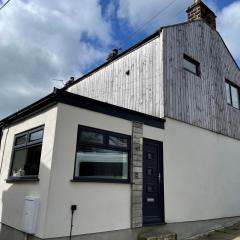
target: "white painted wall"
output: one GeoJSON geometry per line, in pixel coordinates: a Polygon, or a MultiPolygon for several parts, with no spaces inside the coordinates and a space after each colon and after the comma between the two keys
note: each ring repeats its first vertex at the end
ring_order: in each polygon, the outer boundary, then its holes
{"type": "Polygon", "coordinates": [[[34,117],[23,121],[6,129],[4,129],[0,153],[0,161],[2,161],[2,167],[0,175],[0,222],[15,228],[17,229],[21,229],[22,223],[22,215],[25,196],[31,195],[40,197],[40,208],[36,235],[39,237],[43,237],[45,231],[44,227],[47,208],[48,194],[48,190],[50,178],[51,163],[53,150],[57,112],[57,107],[53,107],[47,111],[41,113],[34,117]],[[10,184],[5,181],[8,177],[8,173],[10,165],[12,150],[14,139],[14,135],[41,125],[45,125],[42,149],[40,169],[39,174],[40,182],[33,183],[16,183],[10,184]]]}
{"type": "MultiPolygon", "coordinates": [[[[169,223],[201,220],[235,216],[240,215],[240,193],[238,189],[240,184],[239,141],[199,128],[174,120],[167,118],[165,130],[144,125],[144,137],[164,142],[164,170],[165,192],[165,206],[166,222],[169,223]]],[[[59,111],[52,169],[54,173],[51,180],[50,193],[45,237],[57,237],[69,235],[70,211],[71,204],[78,204],[78,209],[75,216],[73,233],[75,235],[125,229],[130,228],[130,184],[84,183],[74,183],[70,182],[73,176],[78,124],[131,135],[132,122],[101,114],[60,104],[59,111]]]]}
{"type": "Polygon", "coordinates": [[[56,130],[56,140],[54,149],[52,170],[53,172],[51,180],[48,208],[46,223],[46,232],[45,237],[49,238],[65,236],[69,236],[70,226],[70,208],[71,204],[77,204],[77,210],[74,217],[73,235],[101,232],[130,228],[130,184],[94,183],[85,183],[81,182],[75,183],[69,182],[73,177],[76,148],[78,125],[83,125],[106,130],[124,134],[131,135],[132,131],[132,123],[126,120],[120,119],[102,114],[61,104],[58,104],[58,120],[56,130]]]}
{"type": "MultiPolygon", "coordinates": [[[[120,133],[128,135],[132,134],[132,123],[129,121],[82,109],[58,103],[58,108],[54,108],[46,112],[13,126],[9,130],[3,158],[3,165],[0,180],[0,209],[2,222],[20,230],[24,196],[33,194],[41,197],[41,206],[37,231],[37,236],[44,238],[50,238],[68,236],[70,225],[70,206],[75,203],[78,207],[74,217],[73,235],[93,233],[125,229],[130,228],[130,202],[131,195],[130,184],[96,183],[70,182],[73,176],[78,124],[120,133]],[[18,133],[40,125],[45,123],[45,128],[40,170],[40,183],[9,184],[5,182],[8,172],[14,135],[18,133]]],[[[155,139],[164,143],[164,166],[165,210],[166,222],[169,223],[210,219],[236,216],[240,216],[240,194],[238,190],[240,185],[240,166],[239,157],[240,141],[174,120],[167,118],[164,130],[144,125],[143,133],[145,138],[155,139]]],[[[5,128],[1,149],[0,158],[1,159],[7,132],[5,128]]]]}
{"type": "Polygon", "coordinates": [[[150,138],[164,142],[164,167],[165,207],[166,223],[202,220],[236,216],[240,216],[240,193],[239,189],[240,183],[240,141],[174,120],[166,118],[166,130],[162,130],[154,128],[148,126],[144,126],[144,136],[150,138]]]}

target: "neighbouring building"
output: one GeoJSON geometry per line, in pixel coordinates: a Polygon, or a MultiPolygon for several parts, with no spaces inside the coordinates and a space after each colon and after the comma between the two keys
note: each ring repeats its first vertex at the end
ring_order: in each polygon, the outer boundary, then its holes
{"type": "MultiPolygon", "coordinates": [[[[107,62],[79,79],[70,81],[63,89],[55,89],[51,94],[1,121],[0,170],[0,197],[1,225],[0,240],[45,239],[68,239],[71,234],[75,240],[95,239],[134,240],[142,234],[151,232],[174,231],[180,239],[205,231],[212,228],[240,220],[240,127],[240,105],[239,100],[240,70],[216,28],[216,15],[201,1],[196,1],[188,9],[188,22],[163,27],[125,52],[109,57],[107,62]]],[[[171,234],[167,239],[175,239],[171,234]]]]}

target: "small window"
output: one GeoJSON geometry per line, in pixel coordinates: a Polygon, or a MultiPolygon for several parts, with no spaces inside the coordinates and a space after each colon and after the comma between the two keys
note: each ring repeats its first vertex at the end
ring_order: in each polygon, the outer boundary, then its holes
{"type": "Polygon", "coordinates": [[[118,147],[122,147],[127,148],[128,146],[128,139],[126,138],[121,137],[117,136],[109,136],[109,145],[118,147]]]}
{"type": "Polygon", "coordinates": [[[41,155],[42,146],[43,132],[43,127],[35,129],[16,135],[15,140],[13,148],[12,159],[9,177],[10,179],[15,178],[13,179],[31,178],[35,178],[38,176],[39,172],[40,161],[41,155]]]}
{"type": "Polygon", "coordinates": [[[104,138],[103,134],[102,134],[98,132],[86,130],[82,130],[80,133],[79,138],[81,142],[92,143],[99,144],[103,144],[104,140],[104,138]]]}
{"type": "Polygon", "coordinates": [[[129,168],[130,146],[130,137],[120,134],[113,133],[106,131],[95,129],[83,127],[79,127],[78,134],[78,138],[76,155],[74,175],[74,180],[102,181],[129,181],[129,168]]]}
{"type": "Polygon", "coordinates": [[[43,135],[43,130],[39,130],[39,131],[34,132],[30,134],[30,140],[31,142],[34,141],[41,139],[42,139],[43,135]]]}
{"type": "Polygon", "coordinates": [[[17,137],[16,138],[15,142],[15,146],[24,145],[25,145],[27,140],[27,136],[25,133],[25,135],[17,137]]]}
{"type": "Polygon", "coordinates": [[[184,54],[183,65],[185,70],[186,70],[198,76],[200,76],[200,63],[196,61],[188,56],[184,54]]]}
{"type": "Polygon", "coordinates": [[[240,108],[239,99],[239,88],[233,84],[228,81],[227,80],[225,84],[226,88],[227,102],[227,103],[235,108],[239,109],[240,108]]]}

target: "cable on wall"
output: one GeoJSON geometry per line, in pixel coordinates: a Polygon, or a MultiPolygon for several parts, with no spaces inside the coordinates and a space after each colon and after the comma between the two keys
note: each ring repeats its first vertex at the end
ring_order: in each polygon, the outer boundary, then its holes
{"type": "Polygon", "coordinates": [[[76,211],[77,207],[77,205],[71,205],[71,220],[70,231],[69,240],[73,239],[72,238],[72,234],[73,224],[73,220],[74,212],[76,211]]]}

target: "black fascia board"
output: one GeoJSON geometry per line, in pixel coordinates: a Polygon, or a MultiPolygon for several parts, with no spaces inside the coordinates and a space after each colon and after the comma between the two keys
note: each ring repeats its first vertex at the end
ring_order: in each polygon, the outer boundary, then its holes
{"type": "Polygon", "coordinates": [[[57,90],[57,94],[56,97],[58,102],[69,105],[77,107],[82,108],[96,112],[120,118],[127,120],[141,122],[147,125],[159,128],[164,129],[164,127],[165,119],[160,118],[149,115],[139,112],[121,107],[86,97],[61,90],[57,90]]]}
{"type": "Polygon", "coordinates": [[[138,112],[111,104],[86,97],[68,92],[63,90],[55,89],[54,88],[54,92],[50,94],[36,102],[21,110],[7,117],[0,121],[0,129],[10,124],[15,123],[21,121],[47,109],[52,106],[56,105],[57,103],[61,103],[81,108],[108,115],[127,120],[141,122],[147,125],[159,128],[164,129],[164,125],[165,121],[164,119],[138,112]]]}
{"type": "Polygon", "coordinates": [[[57,89],[54,88],[54,91],[50,94],[26,107],[16,112],[1,120],[0,121],[0,128],[5,126],[22,120],[36,114],[45,110],[52,106],[57,104],[55,98],[57,90],[57,89]]]}

